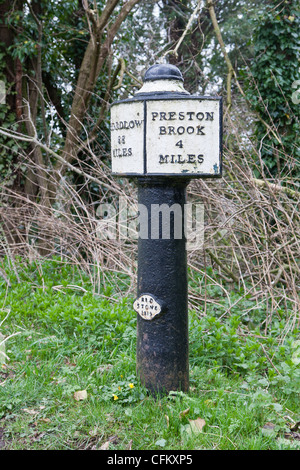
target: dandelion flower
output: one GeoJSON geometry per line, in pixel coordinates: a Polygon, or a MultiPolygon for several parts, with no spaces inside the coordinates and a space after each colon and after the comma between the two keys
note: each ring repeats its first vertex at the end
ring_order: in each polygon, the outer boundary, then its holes
{"type": "Polygon", "coordinates": [[[130,383],[129,386],[130,389],[133,389],[134,388],[134,384],[132,383],[130,383]]]}
{"type": "Polygon", "coordinates": [[[113,396],[114,400],[118,400],[118,396],[115,394],[113,394],[113,396]]]}

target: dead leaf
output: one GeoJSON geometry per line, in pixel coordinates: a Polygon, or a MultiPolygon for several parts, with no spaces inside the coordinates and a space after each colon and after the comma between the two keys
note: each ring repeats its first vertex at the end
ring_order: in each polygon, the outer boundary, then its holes
{"type": "Polygon", "coordinates": [[[99,367],[98,367],[96,372],[98,373],[102,373],[109,370],[113,368],[113,365],[111,364],[105,364],[107,365],[103,365],[99,367]]]}
{"type": "Polygon", "coordinates": [[[267,422],[263,427],[261,430],[262,434],[266,436],[270,436],[271,437],[276,435],[275,426],[276,425],[270,422],[267,422]]]}
{"type": "Polygon", "coordinates": [[[42,432],[39,432],[35,433],[32,439],[35,442],[39,442],[45,435],[45,433],[44,432],[40,433],[42,432]]]}
{"type": "Polygon", "coordinates": [[[181,419],[187,415],[189,413],[190,409],[189,407],[188,409],[184,410],[179,413],[179,418],[181,419]]]}
{"type": "Polygon", "coordinates": [[[290,427],[291,431],[298,431],[300,428],[300,421],[295,423],[290,427]]]}
{"type": "Polygon", "coordinates": [[[286,432],[285,431],[284,436],[286,439],[299,440],[300,442],[300,433],[294,432],[290,431],[292,432],[286,432]]]}
{"type": "Polygon", "coordinates": [[[169,416],[167,415],[165,415],[165,417],[167,424],[167,428],[169,428],[169,416]]]}
{"type": "Polygon", "coordinates": [[[25,411],[27,413],[31,415],[35,415],[39,413],[38,411],[31,409],[24,408],[23,411],[25,411]]]}
{"type": "Polygon", "coordinates": [[[3,440],[4,436],[4,428],[0,428],[0,450],[5,447],[5,441],[3,440]]]}
{"type": "Polygon", "coordinates": [[[274,424],[271,422],[267,422],[263,427],[263,428],[268,429],[273,429],[275,428],[275,424],[274,424]]]}
{"type": "Polygon", "coordinates": [[[47,423],[50,423],[52,421],[48,418],[40,418],[40,421],[47,423]]]}
{"type": "Polygon", "coordinates": [[[79,401],[87,399],[87,391],[85,390],[80,391],[74,392],[74,399],[77,401],[79,401]]]}
{"type": "Polygon", "coordinates": [[[110,441],[106,441],[100,448],[100,450],[109,450],[109,447],[110,441]]]}
{"type": "Polygon", "coordinates": [[[96,426],[87,433],[92,437],[96,437],[98,434],[98,430],[99,432],[98,426],[96,426]]]}
{"type": "Polygon", "coordinates": [[[108,438],[110,443],[117,444],[119,440],[119,439],[117,435],[112,435],[114,436],[111,436],[108,438]]]}
{"type": "Polygon", "coordinates": [[[71,362],[67,359],[65,362],[66,365],[72,367],[76,367],[76,363],[71,362]]]}
{"type": "Polygon", "coordinates": [[[206,423],[205,420],[199,417],[195,420],[190,420],[189,418],[189,422],[192,433],[197,434],[201,433],[206,423]]]}

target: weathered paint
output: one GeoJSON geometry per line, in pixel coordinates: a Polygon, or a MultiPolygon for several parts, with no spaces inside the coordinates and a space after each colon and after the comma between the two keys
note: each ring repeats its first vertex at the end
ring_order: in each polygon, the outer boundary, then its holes
{"type": "Polygon", "coordinates": [[[129,102],[129,103],[113,106],[111,110],[111,144],[112,166],[112,172],[115,174],[129,174],[131,173],[144,174],[144,140],[143,138],[145,125],[144,124],[144,102],[129,102]]]}
{"type": "MultiPolygon", "coordinates": [[[[115,175],[135,176],[142,175],[177,175],[199,177],[216,177],[221,176],[221,118],[222,110],[220,97],[199,97],[181,93],[162,92],[158,94],[137,93],[135,98],[112,104],[111,112],[111,142],[112,170],[115,175]]],[[[169,81],[159,80],[164,84],[169,81]]],[[[155,81],[147,84],[154,85],[155,81]]]]}
{"type": "Polygon", "coordinates": [[[214,165],[220,166],[220,143],[219,120],[220,100],[187,99],[146,101],[146,149],[147,161],[146,165],[147,174],[179,174],[184,172],[191,175],[216,174],[212,170],[214,165]]]}
{"type": "MultiPolygon", "coordinates": [[[[185,237],[176,238],[172,216],[170,221],[171,227],[169,239],[163,239],[162,220],[160,223],[159,238],[151,238],[151,219],[149,214],[148,227],[149,236],[145,239],[138,239],[138,294],[139,298],[144,292],[149,292],[161,301],[166,306],[161,314],[148,321],[137,315],[137,372],[143,384],[153,393],[177,390],[188,391],[189,385],[188,340],[187,272],[186,243],[185,237]]],[[[138,202],[148,208],[148,214],[150,213],[152,204],[165,204],[171,207],[175,204],[181,205],[182,211],[181,223],[183,229],[185,221],[183,208],[186,201],[186,187],[189,180],[183,179],[150,177],[138,179],[138,202]]]]}

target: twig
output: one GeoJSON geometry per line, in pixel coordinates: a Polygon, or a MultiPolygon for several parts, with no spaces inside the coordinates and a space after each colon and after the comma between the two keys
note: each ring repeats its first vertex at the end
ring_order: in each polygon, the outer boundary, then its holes
{"type": "Polygon", "coordinates": [[[255,178],[250,179],[258,186],[268,188],[276,192],[282,192],[293,198],[296,198],[298,201],[300,197],[300,192],[295,190],[293,190],[287,187],[272,183],[268,182],[268,181],[255,178]]]}
{"type": "Polygon", "coordinates": [[[0,276],[4,279],[8,286],[9,287],[11,287],[11,285],[10,281],[6,275],[6,274],[0,267],[0,276]]]}
{"type": "Polygon", "coordinates": [[[113,90],[115,90],[119,89],[122,85],[124,75],[126,67],[125,61],[122,57],[121,59],[120,57],[118,65],[118,69],[116,70],[120,71],[120,75],[119,80],[117,85],[113,87],[113,90]]]}
{"type": "Polygon", "coordinates": [[[267,359],[278,374],[279,375],[281,376],[283,374],[281,374],[273,363],[269,356],[268,355],[264,347],[261,343],[259,343],[267,359]]]}
{"type": "Polygon", "coordinates": [[[203,1],[202,0],[198,0],[197,6],[196,7],[192,13],[187,24],[185,29],[183,33],[177,42],[177,43],[174,49],[166,51],[162,56],[160,60],[161,63],[165,57],[169,54],[173,54],[177,59],[178,55],[178,50],[182,43],[192,24],[195,17],[198,13],[202,7],[203,3],[203,1]]]}
{"type": "Polygon", "coordinates": [[[67,161],[61,156],[50,148],[45,145],[34,137],[28,137],[18,133],[14,132],[8,132],[0,127],[0,134],[19,140],[26,142],[34,143],[36,145],[48,152],[71,170],[80,175],[83,176],[89,180],[108,188],[111,189],[111,185],[107,184],[95,177],[86,173],[73,165],[67,161]]]}
{"type": "Polygon", "coordinates": [[[224,271],[228,274],[231,279],[237,283],[239,282],[239,280],[235,274],[226,266],[225,265],[223,261],[218,259],[218,257],[212,253],[212,251],[208,249],[206,249],[206,250],[209,255],[221,268],[224,271]]]}

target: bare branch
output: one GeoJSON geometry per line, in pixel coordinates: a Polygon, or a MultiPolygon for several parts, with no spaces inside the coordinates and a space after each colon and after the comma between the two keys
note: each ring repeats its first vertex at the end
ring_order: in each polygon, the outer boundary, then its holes
{"type": "Polygon", "coordinates": [[[197,5],[189,19],[189,20],[183,33],[177,43],[174,49],[166,51],[162,56],[160,60],[161,63],[165,57],[169,54],[173,54],[177,59],[178,55],[178,50],[181,45],[193,22],[196,16],[202,8],[203,6],[203,0],[198,0],[198,1],[197,5]]]}

